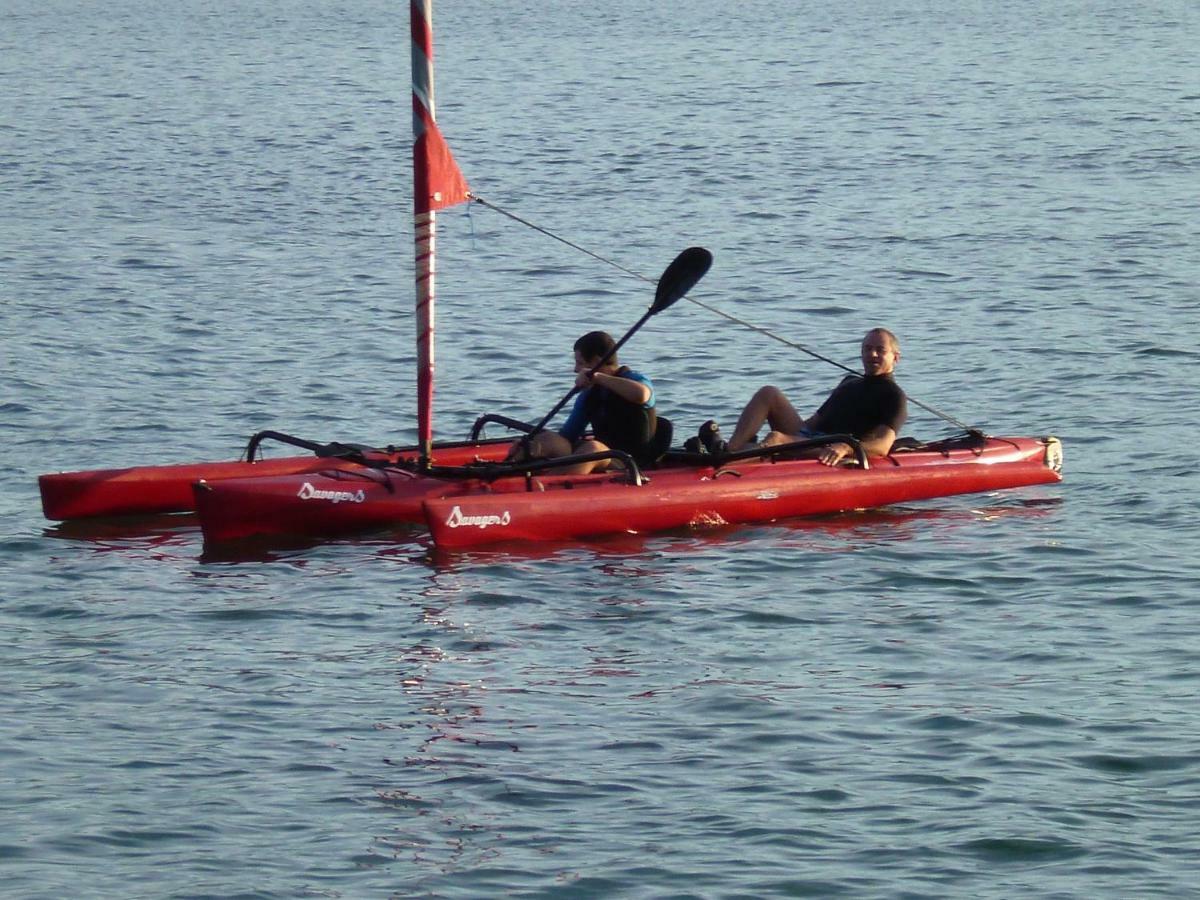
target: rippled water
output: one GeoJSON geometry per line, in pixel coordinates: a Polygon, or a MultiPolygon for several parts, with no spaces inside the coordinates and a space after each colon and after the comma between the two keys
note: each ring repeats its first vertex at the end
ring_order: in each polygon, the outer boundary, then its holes
{"type": "MultiPolygon", "coordinates": [[[[402,4],[152,5],[6,2],[1,33],[0,426],[8,463],[1,474],[0,882],[10,897],[389,896],[1181,896],[1196,884],[1194,806],[1200,800],[1195,432],[1198,129],[1195,8],[1183,3],[852,6],[814,3],[502,4],[445,1],[437,7],[439,119],[476,193],[652,278],[686,245],[710,246],[718,261],[694,296],[849,365],[865,327],[883,322],[903,338],[902,383],[914,398],[996,433],[1058,434],[1066,445],[1063,485],[806,522],[439,557],[417,531],[277,549],[237,560],[204,557],[194,524],[170,518],[56,527],[40,518],[35,475],[59,469],[233,457],[257,428],[376,443],[413,437],[407,17],[402,4]]],[[[623,331],[647,308],[650,288],[484,208],[441,216],[438,433],[457,437],[484,410],[537,418],[566,390],[571,339],[593,326],[623,331]]],[[[623,355],[655,378],[663,406],[685,433],[713,415],[729,429],[744,398],[769,379],[811,409],[839,373],[793,349],[682,303],[645,326],[623,355]]],[[[953,429],[920,412],[908,432],[933,437],[953,429]]]]}

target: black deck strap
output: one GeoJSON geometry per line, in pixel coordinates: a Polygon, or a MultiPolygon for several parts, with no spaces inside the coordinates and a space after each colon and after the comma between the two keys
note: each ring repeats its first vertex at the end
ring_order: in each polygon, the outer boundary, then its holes
{"type": "Polygon", "coordinates": [[[334,480],[343,481],[359,480],[368,481],[382,486],[391,494],[395,494],[395,481],[402,477],[409,479],[417,477],[412,471],[394,466],[388,467],[377,465],[358,470],[350,469],[335,469],[320,473],[334,480]]]}
{"type": "Polygon", "coordinates": [[[331,442],[322,446],[315,451],[317,456],[323,458],[337,458],[366,463],[366,452],[377,452],[372,448],[362,445],[337,442],[331,442]]]}
{"type": "Polygon", "coordinates": [[[472,463],[459,466],[418,466],[412,471],[416,474],[437,478],[465,480],[474,479],[492,481],[507,477],[527,477],[540,472],[555,474],[552,470],[577,463],[604,460],[619,460],[624,466],[628,482],[639,486],[647,481],[635,459],[627,453],[617,450],[607,450],[592,453],[571,455],[544,459],[532,459],[521,461],[495,461],[472,463]]]}
{"type": "Polygon", "coordinates": [[[949,437],[922,443],[915,447],[901,446],[901,442],[915,439],[904,438],[898,439],[894,445],[889,455],[898,451],[920,451],[940,453],[947,456],[954,450],[972,450],[978,455],[982,454],[991,437],[984,432],[977,429],[968,429],[962,433],[949,437]]]}
{"type": "Polygon", "coordinates": [[[688,465],[700,467],[714,465],[719,458],[704,452],[697,452],[685,450],[671,449],[659,460],[659,467],[666,465],[688,465]]]}
{"type": "Polygon", "coordinates": [[[764,447],[759,447],[709,456],[710,464],[719,467],[732,462],[760,458],[765,458],[774,461],[789,454],[835,443],[845,443],[850,445],[854,451],[856,460],[862,469],[870,468],[864,448],[857,438],[849,434],[830,434],[795,442],[764,447]]]}
{"type": "Polygon", "coordinates": [[[888,455],[899,452],[915,452],[929,449],[929,445],[922,441],[914,437],[898,437],[893,443],[888,455]]]}

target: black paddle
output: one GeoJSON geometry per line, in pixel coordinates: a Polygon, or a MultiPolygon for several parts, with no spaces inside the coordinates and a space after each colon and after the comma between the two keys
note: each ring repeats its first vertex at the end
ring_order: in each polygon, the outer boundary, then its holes
{"type": "MultiPolygon", "coordinates": [[[[713,261],[713,254],[703,247],[691,247],[681,252],[664,271],[657,284],[654,303],[640,319],[588,373],[589,377],[593,376],[642,326],[649,318],[671,306],[689,292],[707,272],[713,261]]],[[[544,429],[548,421],[579,391],[579,387],[573,387],[521,440],[520,451],[525,453],[531,440],[544,429]]]]}

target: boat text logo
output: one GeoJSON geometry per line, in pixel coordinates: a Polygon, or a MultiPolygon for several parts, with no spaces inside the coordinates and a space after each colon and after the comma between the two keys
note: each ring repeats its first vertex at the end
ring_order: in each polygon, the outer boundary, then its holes
{"type": "Polygon", "coordinates": [[[334,504],[345,502],[362,503],[367,499],[365,493],[361,488],[356,491],[339,491],[316,489],[311,483],[305,482],[298,491],[297,495],[300,500],[327,500],[334,504]]]}
{"type": "Polygon", "coordinates": [[[510,513],[506,510],[500,515],[493,514],[483,515],[465,515],[459,506],[455,505],[444,523],[450,528],[467,527],[476,527],[483,529],[492,526],[507,526],[511,520],[510,513]]]}

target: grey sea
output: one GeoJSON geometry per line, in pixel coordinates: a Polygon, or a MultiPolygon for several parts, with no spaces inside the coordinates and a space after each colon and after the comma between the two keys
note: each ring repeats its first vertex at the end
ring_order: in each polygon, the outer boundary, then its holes
{"type": "MultiPolygon", "coordinates": [[[[789,343],[684,302],[648,322],[621,355],[651,377],[681,439],[710,417],[728,431],[754,388],[774,382],[810,412],[842,374],[794,344],[853,367],[863,331],[882,323],[902,338],[898,378],[913,399],[994,434],[1058,435],[1066,448],[1063,484],[811,520],[443,556],[415,529],[213,559],[187,517],[60,526],[42,519],[35,478],[42,472],[237,457],[250,434],[266,427],[316,439],[402,444],[415,438],[408,10],[403,3],[0,0],[0,728],[0,896],[16,898],[573,897],[1195,897],[1200,879],[1200,543],[1196,433],[1200,162],[1200,12],[1193,2],[832,3],[801,0],[506,3],[446,0],[435,7],[438,119],[475,194],[543,229],[651,279],[687,245],[710,247],[717,262],[692,295],[789,343]]],[[[592,327],[624,332],[649,306],[650,285],[483,206],[440,215],[437,436],[462,438],[481,412],[539,419],[572,383],[571,341],[592,327]]],[[[957,427],[916,407],[905,433],[934,439],[957,427]]]]}

